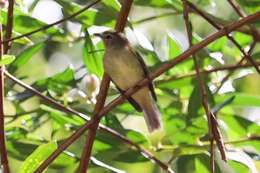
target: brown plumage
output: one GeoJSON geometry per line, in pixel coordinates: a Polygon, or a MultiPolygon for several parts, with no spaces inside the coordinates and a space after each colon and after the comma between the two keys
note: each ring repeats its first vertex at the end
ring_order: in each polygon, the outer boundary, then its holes
{"type": "MultiPolygon", "coordinates": [[[[104,42],[105,46],[104,64],[104,68],[106,72],[110,77],[120,91],[123,92],[129,88],[133,87],[138,82],[144,78],[148,76],[148,70],[141,56],[137,52],[133,50],[128,41],[122,33],[121,33],[107,31],[101,34],[94,34],[97,36],[101,37],[104,42]]],[[[128,100],[138,111],[143,111],[144,115],[149,131],[152,132],[162,128],[161,116],[156,104],[155,105],[156,97],[152,82],[148,86],[144,87],[132,95],[128,100]]]]}

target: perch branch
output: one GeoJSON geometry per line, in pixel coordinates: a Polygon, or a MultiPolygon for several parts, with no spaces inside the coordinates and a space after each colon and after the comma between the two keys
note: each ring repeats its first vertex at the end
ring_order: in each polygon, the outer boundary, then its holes
{"type": "MultiPolygon", "coordinates": [[[[94,110],[93,114],[93,118],[92,118],[95,123],[93,125],[89,130],[84,149],[82,153],[81,160],[80,159],[79,173],[83,173],[87,172],[87,170],[91,156],[91,153],[96,134],[99,124],[101,117],[100,118],[97,116],[104,106],[105,100],[109,86],[110,79],[108,75],[105,73],[101,84],[100,97],[97,98],[97,103],[94,110]]],[[[134,0],[124,0],[122,3],[121,9],[119,13],[115,29],[119,32],[122,32],[127,22],[127,18],[131,8],[133,1],[134,0]]]]}

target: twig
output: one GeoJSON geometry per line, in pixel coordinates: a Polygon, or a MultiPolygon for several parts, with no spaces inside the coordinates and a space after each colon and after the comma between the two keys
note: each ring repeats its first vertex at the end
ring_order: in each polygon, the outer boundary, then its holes
{"type": "MultiPolygon", "coordinates": [[[[180,146],[183,149],[185,149],[185,147],[195,147],[193,148],[197,147],[202,149],[204,148],[208,150],[208,149],[210,146],[210,141],[206,141],[208,142],[204,142],[199,144],[191,144],[175,146],[171,145],[170,146],[168,145],[164,145],[160,146],[159,150],[161,151],[162,150],[167,150],[167,152],[171,150],[178,150],[180,146]]],[[[242,143],[250,141],[260,141],[260,136],[246,136],[248,137],[244,137],[238,140],[225,141],[224,144],[229,145],[233,145],[242,143]]]]}
{"type": "MultiPolygon", "coordinates": [[[[252,67],[252,64],[246,63],[248,64],[241,64],[238,62],[237,64],[233,65],[229,65],[218,67],[212,69],[206,70],[200,70],[200,74],[201,73],[208,75],[214,72],[223,71],[228,70],[229,71],[233,70],[232,71],[242,68],[248,68],[252,67]]],[[[174,81],[182,79],[189,77],[193,77],[196,76],[196,72],[192,72],[185,74],[176,76],[168,77],[170,78],[155,81],[155,84],[160,84],[167,83],[171,81],[174,81]]],[[[260,66],[260,62],[256,62],[257,65],[260,66]]]]}
{"type": "MultiPolygon", "coordinates": [[[[210,157],[211,173],[215,173],[215,169],[214,152],[214,138],[213,129],[214,127],[212,126],[217,126],[216,122],[212,121],[212,114],[210,111],[207,93],[206,90],[203,80],[201,77],[201,72],[200,74],[199,65],[197,59],[196,54],[193,54],[193,59],[195,67],[196,74],[199,86],[200,93],[201,97],[201,101],[204,108],[205,112],[207,116],[209,133],[210,147],[210,157]]],[[[184,0],[183,3],[184,8],[183,13],[183,15],[185,23],[187,33],[190,47],[193,45],[192,40],[192,25],[189,20],[189,7],[186,0],[184,0]]],[[[225,150],[224,153],[225,155],[225,150]]]]}
{"type": "MultiPolygon", "coordinates": [[[[8,0],[9,4],[8,7],[7,22],[6,30],[5,39],[6,40],[10,39],[12,37],[13,23],[13,14],[14,0],[8,0]]],[[[7,54],[9,49],[11,46],[12,42],[6,42],[4,45],[4,52],[2,53],[7,54]]]]}
{"type": "MultiPolygon", "coordinates": [[[[246,24],[254,21],[258,18],[260,17],[260,12],[257,12],[229,25],[215,33],[205,39],[184,52],[184,53],[178,56],[170,61],[167,62],[169,63],[164,64],[152,73],[150,75],[149,80],[148,78],[144,79],[139,82],[138,82],[137,86],[131,88],[126,91],[124,96],[120,96],[113,101],[108,104],[100,113],[99,116],[101,116],[111,110],[117,105],[121,103],[125,100],[125,96],[127,96],[129,96],[135,92],[143,86],[147,84],[153,79],[157,77],[177,64],[185,60],[191,55],[195,53],[202,48],[206,46],[217,39],[223,36],[227,33],[231,32],[242,26],[246,24]]],[[[168,172],[170,172],[170,171],[169,167],[160,161],[159,163],[154,157],[150,157],[153,156],[148,152],[144,150],[139,150],[140,146],[136,147],[136,149],[146,156],[149,159],[156,162],[161,168],[168,172]]],[[[114,135],[115,136],[119,139],[125,139],[121,141],[123,141],[128,144],[132,146],[135,146],[128,142],[129,140],[111,129],[105,127],[100,126],[100,129],[114,135]]],[[[72,135],[75,139],[75,140],[84,133],[84,131],[90,126],[84,125],[72,135]]],[[[57,156],[56,154],[56,157],[52,154],[50,159],[44,160],[46,161],[48,160],[48,163],[45,163],[46,168],[49,164],[50,162],[54,160],[57,156]]],[[[63,144],[58,147],[67,148],[70,144],[63,145],[63,144]]],[[[43,164],[40,166],[43,166],[44,162],[43,164]]],[[[67,142],[67,140],[64,141],[67,142]]]]}
{"type": "Polygon", "coordinates": [[[174,11],[172,12],[168,12],[158,15],[151,16],[137,21],[133,21],[132,24],[139,24],[145,22],[147,22],[151,20],[158,19],[164,17],[172,16],[173,15],[178,15],[182,13],[178,11],[174,11]]]}
{"type": "Polygon", "coordinates": [[[0,42],[1,44],[10,42],[11,41],[25,37],[29,36],[40,31],[46,30],[51,27],[64,22],[73,18],[77,16],[86,10],[90,8],[102,0],[96,0],[94,1],[88,5],[71,15],[55,22],[44,26],[38,29],[36,29],[34,30],[19,36],[15,37],[5,40],[4,40],[0,42]]]}
{"type": "MultiPolygon", "coordinates": [[[[244,57],[243,56],[243,60],[244,58],[248,60],[255,68],[258,73],[260,74],[260,70],[258,66],[257,66],[255,62],[249,54],[243,50],[243,49],[239,44],[232,36],[227,33],[226,35],[229,40],[240,50],[244,57]]],[[[217,29],[219,30],[222,28],[217,24],[211,19],[201,10],[198,8],[192,3],[188,1],[187,0],[187,4],[196,12],[207,21],[213,26],[217,29]]]]}
{"type": "MultiPolygon", "coordinates": [[[[4,173],[10,173],[10,169],[8,163],[7,152],[6,148],[5,139],[4,118],[4,72],[4,66],[0,66],[0,146],[1,164],[2,168],[4,173]]],[[[3,45],[0,45],[0,60],[2,59],[3,53],[3,45]]],[[[2,30],[2,26],[0,23],[0,41],[1,41],[3,37],[2,30]]],[[[0,8],[0,12],[1,14],[1,10],[0,8]]]]}
{"type": "MultiPolygon", "coordinates": [[[[97,116],[102,109],[104,105],[106,96],[107,96],[107,92],[109,87],[110,80],[109,76],[105,73],[101,84],[100,96],[97,99],[97,103],[94,110],[93,115],[93,121],[96,123],[89,130],[84,149],[82,153],[79,169],[78,173],[83,173],[87,172],[88,167],[91,155],[91,153],[96,134],[101,117],[97,116]]],[[[126,24],[128,15],[130,11],[133,0],[124,0],[122,4],[121,9],[119,13],[115,29],[116,29],[117,32],[121,32],[123,31],[126,24]]]]}
{"type": "MultiPolygon", "coordinates": [[[[232,69],[230,72],[229,70],[229,73],[221,80],[220,84],[216,89],[214,92],[215,93],[219,93],[217,92],[221,89],[224,84],[234,72],[232,69]]],[[[249,50],[248,53],[250,55],[256,45],[256,41],[254,41],[251,45],[249,50]]],[[[235,65],[239,66],[243,64],[244,58],[243,58],[235,65]]]]}
{"type": "Polygon", "coordinates": [[[85,120],[90,120],[89,117],[72,109],[68,107],[66,107],[60,103],[49,97],[44,95],[40,92],[34,88],[27,84],[21,81],[15,77],[5,70],[4,72],[7,77],[24,88],[25,88],[36,95],[44,100],[51,105],[55,106],[56,107],[64,112],[71,113],[69,114],[74,114],[80,117],[85,120]]]}

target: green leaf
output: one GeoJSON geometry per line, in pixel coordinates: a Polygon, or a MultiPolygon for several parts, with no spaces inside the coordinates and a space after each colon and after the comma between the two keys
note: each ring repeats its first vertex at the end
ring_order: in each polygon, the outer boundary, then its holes
{"type": "Polygon", "coordinates": [[[227,99],[223,102],[217,105],[212,108],[212,112],[213,114],[217,114],[217,112],[219,112],[222,108],[231,103],[232,103],[235,98],[235,96],[231,96],[231,97],[227,99]]]}
{"type": "MultiPolygon", "coordinates": [[[[92,8],[86,10],[76,17],[70,20],[78,22],[87,27],[94,25],[108,26],[112,27],[115,25],[115,21],[117,14],[119,10],[119,4],[116,4],[115,0],[109,0],[109,2],[102,3],[104,4],[98,7],[101,8],[97,10],[92,8]]],[[[54,0],[58,3],[63,7],[63,12],[65,16],[69,16],[83,8],[79,5],[73,2],[66,0],[54,0]]]]}
{"type": "Polygon", "coordinates": [[[243,93],[236,92],[234,93],[219,95],[215,96],[216,102],[223,102],[232,96],[235,96],[235,98],[233,102],[229,104],[232,106],[260,106],[260,96],[256,95],[245,94],[243,93]]]}
{"type": "MultiPolygon", "coordinates": [[[[32,17],[28,14],[24,13],[23,11],[18,8],[15,8],[14,11],[13,20],[14,26],[13,24],[13,29],[15,33],[24,34],[37,29],[41,28],[47,24],[37,19],[32,17]]],[[[46,30],[43,30],[36,33],[31,36],[32,37],[38,39],[40,38],[38,37],[43,37],[45,38],[50,36],[54,36],[57,38],[63,38],[63,31],[55,26],[51,27],[46,30]]],[[[7,11],[5,10],[4,9],[1,13],[1,15],[3,19],[3,24],[6,25],[7,21],[7,11]]]]}
{"type": "Polygon", "coordinates": [[[86,67],[89,72],[92,73],[96,74],[98,76],[102,76],[103,74],[103,65],[101,56],[97,56],[98,54],[93,50],[95,50],[92,41],[88,32],[86,32],[85,39],[85,41],[83,49],[83,60],[86,67]]]}
{"type": "Polygon", "coordinates": [[[168,38],[169,54],[169,59],[171,59],[179,55],[180,55],[181,51],[182,51],[181,47],[177,41],[169,34],[168,33],[168,38]]]}
{"type": "Polygon", "coordinates": [[[5,65],[7,65],[11,63],[15,60],[16,57],[13,55],[3,55],[1,60],[0,61],[0,66],[5,65]]]}
{"type": "Polygon", "coordinates": [[[212,43],[208,45],[208,48],[213,52],[221,51],[223,48],[224,47],[226,46],[228,39],[227,41],[227,37],[224,36],[218,39],[212,43]]]}
{"type": "Polygon", "coordinates": [[[47,159],[50,154],[56,149],[57,149],[57,145],[56,142],[48,142],[50,143],[40,145],[30,156],[25,159],[27,160],[25,160],[20,168],[18,173],[34,173],[34,172],[41,163],[46,159],[47,159]]]}
{"type": "Polygon", "coordinates": [[[74,119],[73,116],[70,116],[65,114],[58,110],[57,110],[45,105],[40,105],[40,108],[45,111],[50,113],[49,114],[50,118],[54,120],[56,122],[62,126],[67,125],[65,124],[70,124],[75,126],[79,126],[83,124],[84,122],[83,120],[79,119],[74,119]]]}
{"type": "Polygon", "coordinates": [[[23,51],[19,54],[14,62],[10,65],[8,69],[9,71],[9,72],[13,73],[14,72],[19,68],[28,62],[33,56],[35,54],[40,50],[43,48],[44,44],[43,43],[39,43],[29,47],[23,51]]]}

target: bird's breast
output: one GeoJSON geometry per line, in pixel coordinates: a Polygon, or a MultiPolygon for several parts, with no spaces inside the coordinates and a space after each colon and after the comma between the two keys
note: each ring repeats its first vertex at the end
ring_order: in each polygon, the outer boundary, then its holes
{"type": "Polygon", "coordinates": [[[144,72],[137,58],[134,54],[127,50],[123,49],[124,50],[108,51],[106,52],[104,58],[104,66],[105,70],[109,75],[118,87],[124,90],[129,88],[133,86],[139,81],[144,78],[144,72]]]}

